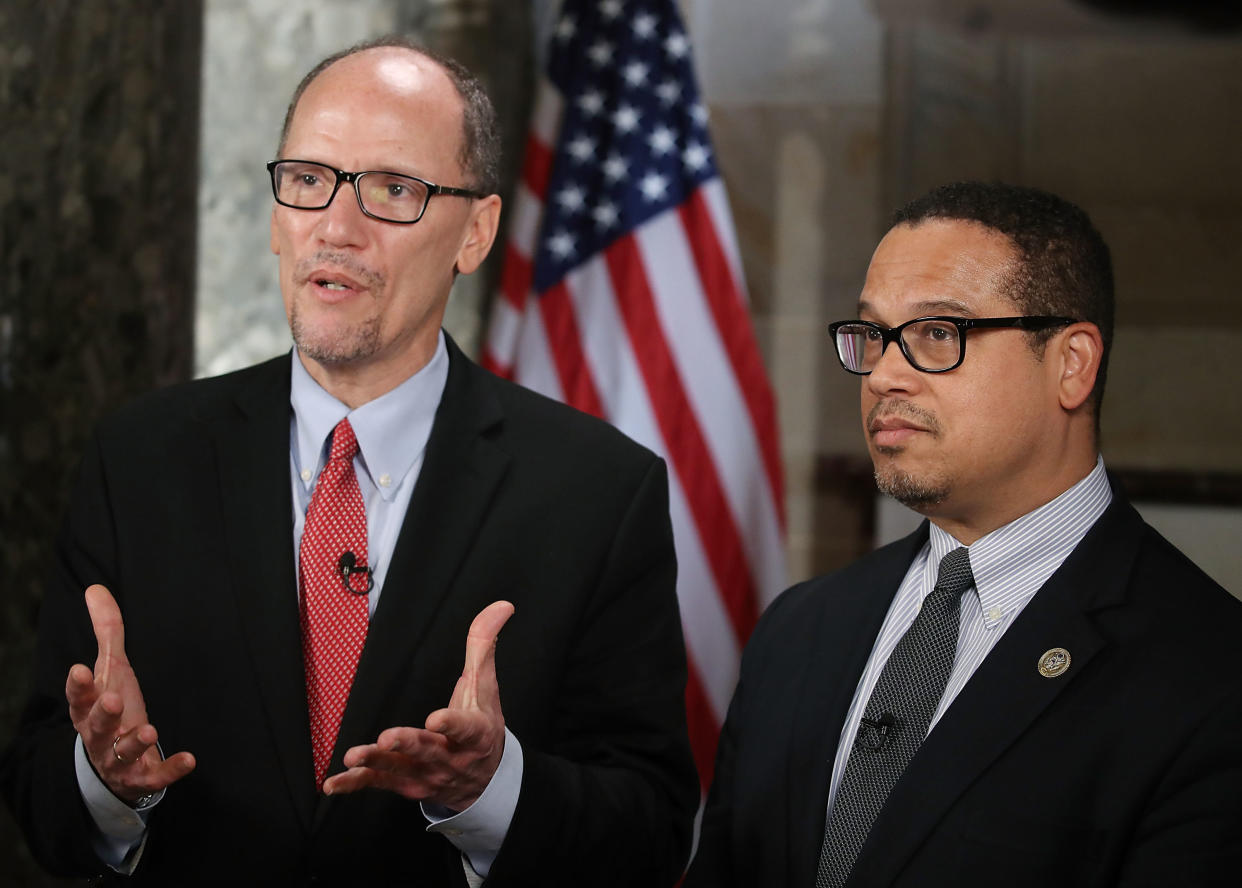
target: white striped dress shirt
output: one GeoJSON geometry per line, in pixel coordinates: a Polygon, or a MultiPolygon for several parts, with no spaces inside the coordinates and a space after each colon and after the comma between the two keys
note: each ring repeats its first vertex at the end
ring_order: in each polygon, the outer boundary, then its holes
{"type": "MultiPolygon", "coordinates": [[[[1101,457],[1086,477],[1047,504],[986,535],[968,547],[975,587],[962,595],[960,631],[954,665],[944,693],[929,726],[929,734],[983,660],[1035,594],[1075,548],[1112,501],[1112,493],[1101,457]]],[[[913,622],[926,596],[933,590],[940,561],[949,552],[963,544],[932,523],[929,540],[914,559],[893,600],[862,675],[837,744],[827,809],[831,811],[851,748],[869,697],[891,652],[913,622]]]]}

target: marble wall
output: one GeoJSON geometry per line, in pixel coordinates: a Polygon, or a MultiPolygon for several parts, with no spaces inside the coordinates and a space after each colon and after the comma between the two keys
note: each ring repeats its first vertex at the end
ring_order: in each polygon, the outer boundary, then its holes
{"type": "MultiPolygon", "coordinates": [[[[323,57],[359,41],[389,33],[403,33],[459,59],[485,81],[506,132],[506,169],[511,180],[519,162],[533,79],[532,18],[546,5],[482,0],[205,0],[199,250],[197,277],[198,306],[195,333],[195,374],[212,375],[245,366],[288,349],[291,344],[278,288],[276,259],[269,252],[270,184],[263,164],[273,158],[288,99],[303,75],[323,57]]],[[[499,249],[481,272],[457,280],[445,324],[466,350],[473,352],[481,331],[484,305],[498,271],[499,249]]]]}
{"type": "Polygon", "coordinates": [[[395,29],[398,3],[393,0],[331,0],[291,3],[280,0],[206,0],[204,7],[204,57],[202,75],[201,181],[198,195],[199,225],[198,300],[195,333],[196,375],[212,375],[245,366],[288,349],[291,344],[277,281],[277,265],[268,248],[272,196],[264,162],[273,158],[288,99],[301,77],[323,57],[357,41],[395,29]]]}
{"type": "MultiPolygon", "coordinates": [[[[0,743],[7,742],[26,688],[34,623],[72,473],[94,421],[107,410],[138,393],[190,377],[195,251],[200,4],[134,0],[124,4],[81,4],[60,0],[7,0],[0,8],[0,128],[5,134],[4,160],[0,164],[0,584],[0,743]]],[[[0,883],[9,886],[58,884],[36,871],[6,810],[0,811],[0,883]]]]}

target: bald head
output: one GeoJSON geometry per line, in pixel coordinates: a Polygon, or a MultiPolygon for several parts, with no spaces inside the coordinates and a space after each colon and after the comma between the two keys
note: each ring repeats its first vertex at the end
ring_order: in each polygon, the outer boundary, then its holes
{"type": "MultiPolygon", "coordinates": [[[[494,109],[480,82],[463,65],[400,36],[387,36],[361,43],[327,57],[308,72],[294,91],[284,119],[277,155],[283,157],[297,110],[305,93],[331,67],[334,74],[353,73],[337,69],[338,64],[352,69],[364,65],[370,68],[376,83],[388,88],[393,96],[431,86],[437,78],[443,78],[455,93],[460,107],[460,133],[458,160],[466,177],[465,186],[483,193],[497,193],[499,186],[500,141],[494,109]]],[[[382,103],[373,106],[382,114],[384,97],[373,94],[372,99],[382,103]]]]}

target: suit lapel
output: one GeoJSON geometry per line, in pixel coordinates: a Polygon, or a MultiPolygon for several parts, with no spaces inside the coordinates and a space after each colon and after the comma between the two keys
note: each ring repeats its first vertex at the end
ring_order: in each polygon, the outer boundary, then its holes
{"type": "MultiPolygon", "coordinates": [[[[450,370],[419,476],[400,531],[382,593],[370,627],[328,773],[341,769],[343,753],[351,746],[374,741],[377,730],[390,726],[376,724],[383,706],[408,680],[414,659],[470,547],[508,465],[509,455],[485,433],[499,425],[503,413],[484,371],[471,364],[449,338],[450,370]]],[[[464,652],[465,635],[460,640],[464,652]]]]}
{"type": "Polygon", "coordinates": [[[989,653],[927,739],[891,793],[858,858],[852,879],[860,884],[890,884],[960,795],[1083,673],[1107,642],[1097,630],[1090,612],[1120,602],[1137,549],[1141,520],[1128,504],[1118,499],[1041,589],[989,653]],[[1069,650],[1072,660],[1069,670],[1055,678],[1044,678],[1036,667],[1043,653],[1057,647],[1069,650]]]}
{"type": "Polygon", "coordinates": [[[824,597],[823,618],[806,647],[809,653],[801,682],[801,701],[789,738],[787,782],[789,859],[792,867],[790,884],[813,885],[822,842],[829,788],[837,743],[858,683],[889,606],[913,558],[929,536],[926,521],[915,533],[874,553],[842,573],[824,597]]]}
{"type": "Polygon", "coordinates": [[[297,603],[296,580],[292,548],[292,499],[289,463],[290,408],[289,403],[289,356],[285,355],[256,370],[256,379],[237,396],[238,412],[213,426],[231,578],[230,589],[234,595],[256,682],[268,717],[267,723],[294,806],[308,829],[315,795],[297,603]]]}

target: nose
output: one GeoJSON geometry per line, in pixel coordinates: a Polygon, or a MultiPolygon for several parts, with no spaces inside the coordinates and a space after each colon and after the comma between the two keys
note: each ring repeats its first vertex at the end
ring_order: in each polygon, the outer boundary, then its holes
{"type": "Polygon", "coordinates": [[[885,344],[879,360],[872,371],[865,379],[865,384],[877,397],[897,392],[910,392],[918,388],[921,383],[922,374],[911,365],[902,351],[899,343],[895,341],[885,344]]]}
{"type": "Polygon", "coordinates": [[[320,217],[317,227],[317,232],[323,243],[336,247],[363,246],[367,242],[371,221],[362,211],[354,182],[342,182],[328,206],[318,212],[320,217]]]}

